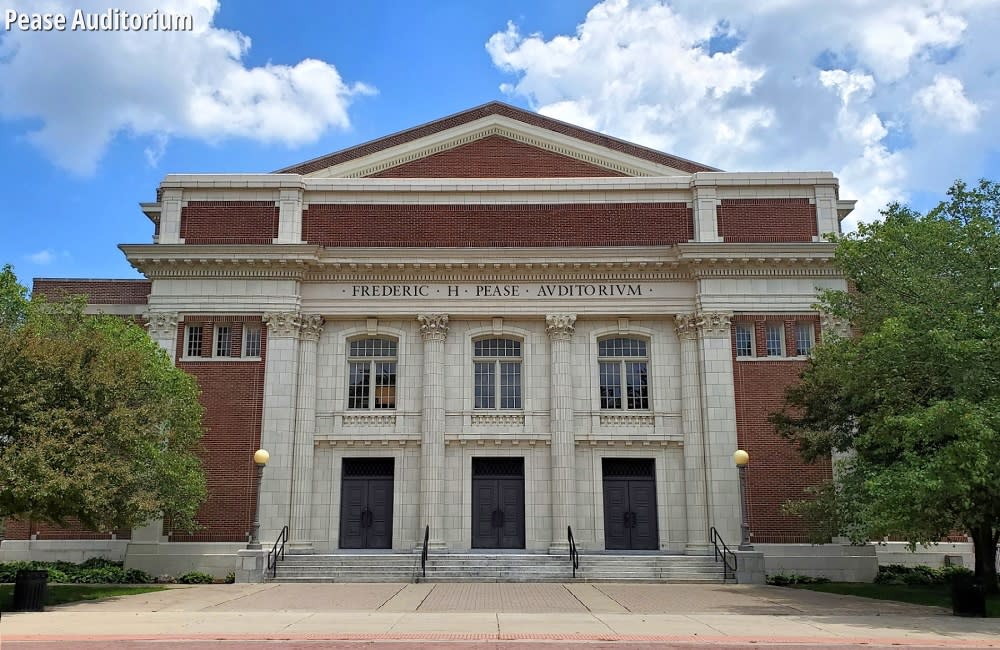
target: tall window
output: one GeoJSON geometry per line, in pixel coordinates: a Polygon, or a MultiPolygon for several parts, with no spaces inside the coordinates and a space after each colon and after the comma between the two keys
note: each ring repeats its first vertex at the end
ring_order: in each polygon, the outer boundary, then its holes
{"type": "Polygon", "coordinates": [[[813,324],[809,322],[799,322],[796,327],[796,354],[800,356],[806,356],[810,354],[814,344],[814,333],[813,324]]]}
{"type": "Polygon", "coordinates": [[[520,341],[506,338],[477,339],[474,343],[475,405],[476,409],[522,409],[521,380],[522,349],[520,341]]]}
{"type": "Polygon", "coordinates": [[[737,323],[735,327],[736,353],[738,357],[749,357],[754,355],[754,332],[753,325],[744,323],[737,323]]]}
{"type": "Polygon", "coordinates": [[[608,338],[598,342],[601,409],[649,409],[648,384],[648,361],[647,342],[641,339],[627,338],[608,338]]]}
{"type": "Polygon", "coordinates": [[[261,351],[261,330],[260,326],[246,325],[243,330],[244,342],[244,348],[243,357],[260,357],[261,351]]]}
{"type": "Polygon", "coordinates": [[[394,409],[396,405],[396,367],[397,345],[395,340],[380,338],[366,338],[349,342],[349,379],[347,408],[352,409],[394,409]]]}
{"type": "Polygon", "coordinates": [[[766,328],[766,344],[768,356],[784,356],[785,352],[784,337],[784,329],[782,323],[767,323],[766,328]]]}
{"type": "Polygon", "coordinates": [[[224,357],[231,356],[231,343],[232,339],[231,335],[232,331],[230,325],[218,325],[215,329],[215,339],[216,341],[215,356],[220,357],[224,357]]]}
{"type": "Polygon", "coordinates": [[[186,329],[186,337],[185,356],[190,357],[200,357],[202,353],[203,325],[189,325],[186,329]]]}

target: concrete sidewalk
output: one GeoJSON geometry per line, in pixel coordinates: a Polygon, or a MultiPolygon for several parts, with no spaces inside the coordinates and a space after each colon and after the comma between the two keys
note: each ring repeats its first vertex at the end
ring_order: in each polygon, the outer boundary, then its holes
{"type": "Polygon", "coordinates": [[[461,584],[286,584],[193,586],[146,594],[55,607],[44,613],[5,613],[0,628],[0,641],[93,641],[229,639],[233,640],[452,641],[585,641],[730,644],[771,643],[832,646],[865,644],[934,647],[1000,647],[1000,619],[962,619],[943,609],[783,588],[746,585],[465,583],[461,584]]]}

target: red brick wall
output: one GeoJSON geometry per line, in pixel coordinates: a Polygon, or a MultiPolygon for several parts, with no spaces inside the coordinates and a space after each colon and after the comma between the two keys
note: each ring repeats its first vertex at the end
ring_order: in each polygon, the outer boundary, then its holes
{"type": "Polygon", "coordinates": [[[717,209],[718,228],[719,234],[725,242],[808,242],[818,234],[815,205],[809,203],[808,199],[723,199],[717,209]]]}
{"type": "MultiPolygon", "coordinates": [[[[204,528],[190,535],[175,531],[171,536],[171,541],[245,541],[252,524],[255,502],[253,453],[259,448],[262,418],[266,345],[266,328],[262,328],[260,361],[183,360],[184,325],[188,323],[229,323],[233,325],[233,353],[238,352],[237,332],[245,322],[260,323],[260,317],[190,316],[177,328],[177,366],[195,377],[201,390],[201,401],[205,408],[204,418],[205,434],[202,440],[202,456],[208,487],[208,498],[199,511],[198,519],[204,528]]],[[[211,341],[210,329],[206,328],[206,343],[211,341]]]]}
{"type": "MultiPolygon", "coordinates": [[[[777,434],[768,421],[770,414],[783,408],[786,387],[798,380],[806,361],[792,360],[735,360],[735,327],[732,340],[738,445],[750,454],[747,475],[750,525],[754,542],[808,542],[804,523],[800,518],[781,515],[780,508],[787,500],[804,498],[803,490],[831,478],[831,466],[829,459],[809,465],[803,461],[795,446],[777,434]]],[[[757,356],[767,355],[762,334],[765,322],[779,320],[785,323],[786,354],[791,357],[795,351],[795,323],[806,320],[814,321],[814,341],[818,341],[819,323],[817,315],[756,315],[747,314],[734,316],[733,323],[752,322],[756,328],[757,356]]]]}
{"type": "Polygon", "coordinates": [[[187,244],[267,244],[277,237],[279,209],[273,201],[190,201],[182,208],[180,234],[187,244]]]}
{"type": "Polygon", "coordinates": [[[370,177],[403,178],[461,178],[562,177],[594,177],[625,176],[622,173],[499,136],[490,136],[373,174],[370,177]]]}
{"type": "Polygon", "coordinates": [[[492,102],[485,105],[442,118],[429,123],[280,170],[276,173],[289,173],[306,174],[396,146],[492,115],[501,115],[520,122],[572,137],[593,144],[665,165],[687,172],[710,171],[720,171],[713,168],[598,133],[498,102],[492,102]]]}
{"type": "Polygon", "coordinates": [[[307,242],[329,246],[436,246],[451,247],[667,245],[690,240],[693,236],[693,220],[691,208],[679,203],[464,205],[429,205],[417,204],[395,205],[311,204],[303,214],[303,237],[307,242]]]}
{"type": "Polygon", "coordinates": [[[32,290],[33,294],[42,295],[51,300],[56,300],[66,296],[86,296],[89,304],[94,305],[119,304],[146,304],[151,288],[151,281],[145,280],[115,279],[74,279],[34,278],[32,290]]]}
{"type": "MultiPolygon", "coordinates": [[[[4,538],[14,540],[29,540],[31,534],[37,534],[37,539],[42,540],[105,540],[113,538],[111,532],[99,532],[85,528],[75,519],[67,520],[67,525],[62,527],[47,523],[29,520],[8,519],[4,523],[4,538]]],[[[131,529],[118,529],[113,532],[116,539],[130,539],[131,529]]]]}

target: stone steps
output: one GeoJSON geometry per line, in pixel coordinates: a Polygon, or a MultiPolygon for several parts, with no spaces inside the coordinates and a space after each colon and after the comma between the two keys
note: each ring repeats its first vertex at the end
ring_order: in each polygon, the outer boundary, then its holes
{"type": "Polygon", "coordinates": [[[370,554],[288,555],[278,565],[274,582],[623,582],[723,583],[722,567],[712,557],[673,555],[618,555],[606,554],[582,555],[575,579],[567,555],[527,554],[438,553],[428,556],[426,579],[421,575],[419,554],[411,553],[370,554]]]}

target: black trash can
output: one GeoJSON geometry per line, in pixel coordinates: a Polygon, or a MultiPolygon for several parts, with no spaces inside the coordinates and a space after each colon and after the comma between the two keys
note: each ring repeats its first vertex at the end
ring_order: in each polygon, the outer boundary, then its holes
{"type": "Polygon", "coordinates": [[[47,596],[48,571],[44,570],[19,570],[16,575],[12,610],[17,611],[43,611],[47,596]]]}
{"type": "Polygon", "coordinates": [[[961,575],[954,578],[951,585],[951,593],[953,612],[955,616],[972,617],[986,617],[986,601],[984,584],[972,576],[961,575]]]}

